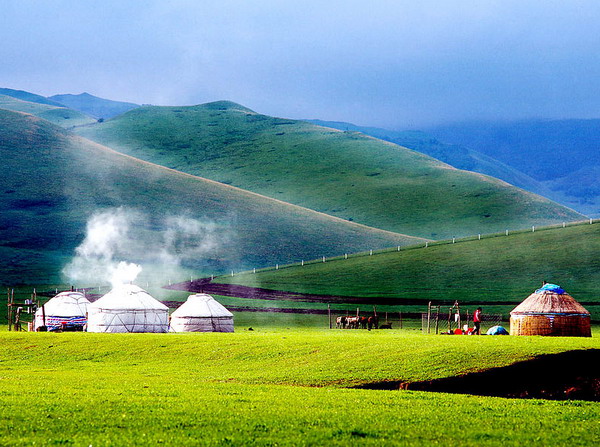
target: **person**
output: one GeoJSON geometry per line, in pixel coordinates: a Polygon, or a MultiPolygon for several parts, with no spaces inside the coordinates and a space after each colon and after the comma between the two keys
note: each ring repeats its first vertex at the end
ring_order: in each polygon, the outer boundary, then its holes
{"type": "Polygon", "coordinates": [[[482,308],[478,307],[475,312],[473,316],[474,328],[473,334],[480,335],[481,335],[480,330],[481,321],[482,315],[482,308]]]}

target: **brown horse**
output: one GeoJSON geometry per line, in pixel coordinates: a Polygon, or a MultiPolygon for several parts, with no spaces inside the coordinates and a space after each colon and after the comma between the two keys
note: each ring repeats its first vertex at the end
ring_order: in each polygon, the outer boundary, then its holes
{"type": "Polygon", "coordinates": [[[379,318],[376,316],[372,316],[368,318],[368,330],[371,330],[372,328],[377,329],[379,328],[379,318]]]}

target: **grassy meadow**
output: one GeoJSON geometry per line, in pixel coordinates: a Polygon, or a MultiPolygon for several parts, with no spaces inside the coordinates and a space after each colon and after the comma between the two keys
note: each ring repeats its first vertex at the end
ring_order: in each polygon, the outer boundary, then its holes
{"type": "Polygon", "coordinates": [[[304,122],[261,115],[235,103],[220,101],[191,107],[141,107],[104,122],[76,129],[79,134],[124,153],[184,172],[207,178],[368,226],[430,239],[437,239],[562,222],[581,218],[580,214],[534,194],[529,193],[496,179],[471,172],[459,170],[423,154],[355,132],[344,132],[304,122]]]}
{"type": "Polygon", "coordinates": [[[347,389],[355,385],[390,380],[429,380],[509,364],[541,354],[600,347],[596,338],[587,339],[526,337],[454,337],[428,336],[402,331],[335,331],[296,328],[289,330],[272,326],[251,332],[238,329],[235,334],[174,334],[0,333],[0,437],[2,445],[326,445],[402,445],[458,444],[463,445],[594,445],[600,435],[598,402],[524,400],[406,391],[380,391],[347,389]]]}

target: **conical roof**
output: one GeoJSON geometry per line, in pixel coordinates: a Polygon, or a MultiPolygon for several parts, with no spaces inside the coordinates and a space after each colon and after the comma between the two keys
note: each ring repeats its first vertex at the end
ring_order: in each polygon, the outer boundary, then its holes
{"type": "Polygon", "coordinates": [[[188,297],[187,301],[172,313],[172,318],[179,317],[233,317],[233,314],[218,302],[211,296],[207,294],[195,294],[188,297]]]}
{"type": "Polygon", "coordinates": [[[589,315],[589,312],[571,296],[558,286],[551,285],[547,285],[537,290],[510,312],[511,315],[516,314],[559,314],[582,315],[589,315]]]}
{"type": "Polygon", "coordinates": [[[40,308],[36,311],[36,315],[41,315],[44,313],[48,316],[59,316],[63,317],[80,316],[86,316],[87,307],[90,303],[88,299],[80,292],[66,291],[68,292],[61,292],[44,304],[44,311],[40,308]]]}
{"type": "Polygon", "coordinates": [[[168,310],[166,306],[154,298],[144,290],[138,286],[131,284],[124,284],[116,287],[106,294],[101,298],[90,305],[91,307],[99,309],[124,310],[145,310],[149,309],[168,310]]]}

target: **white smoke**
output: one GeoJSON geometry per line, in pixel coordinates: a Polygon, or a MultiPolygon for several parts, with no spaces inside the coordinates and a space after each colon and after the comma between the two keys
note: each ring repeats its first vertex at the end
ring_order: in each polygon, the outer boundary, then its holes
{"type": "Polygon", "coordinates": [[[227,237],[227,231],[218,230],[216,223],[203,221],[186,216],[170,216],[158,219],[150,217],[147,213],[121,208],[99,212],[88,220],[85,239],[77,248],[73,259],[62,271],[72,284],[80,284],[93,285],[109,283],[114,287],[122,284],[134,282],[146,267],[153,280],[183,280],[184,274],[181,264],[188,260],[201,259],[209,253],[214,253],[227,237]]]}

